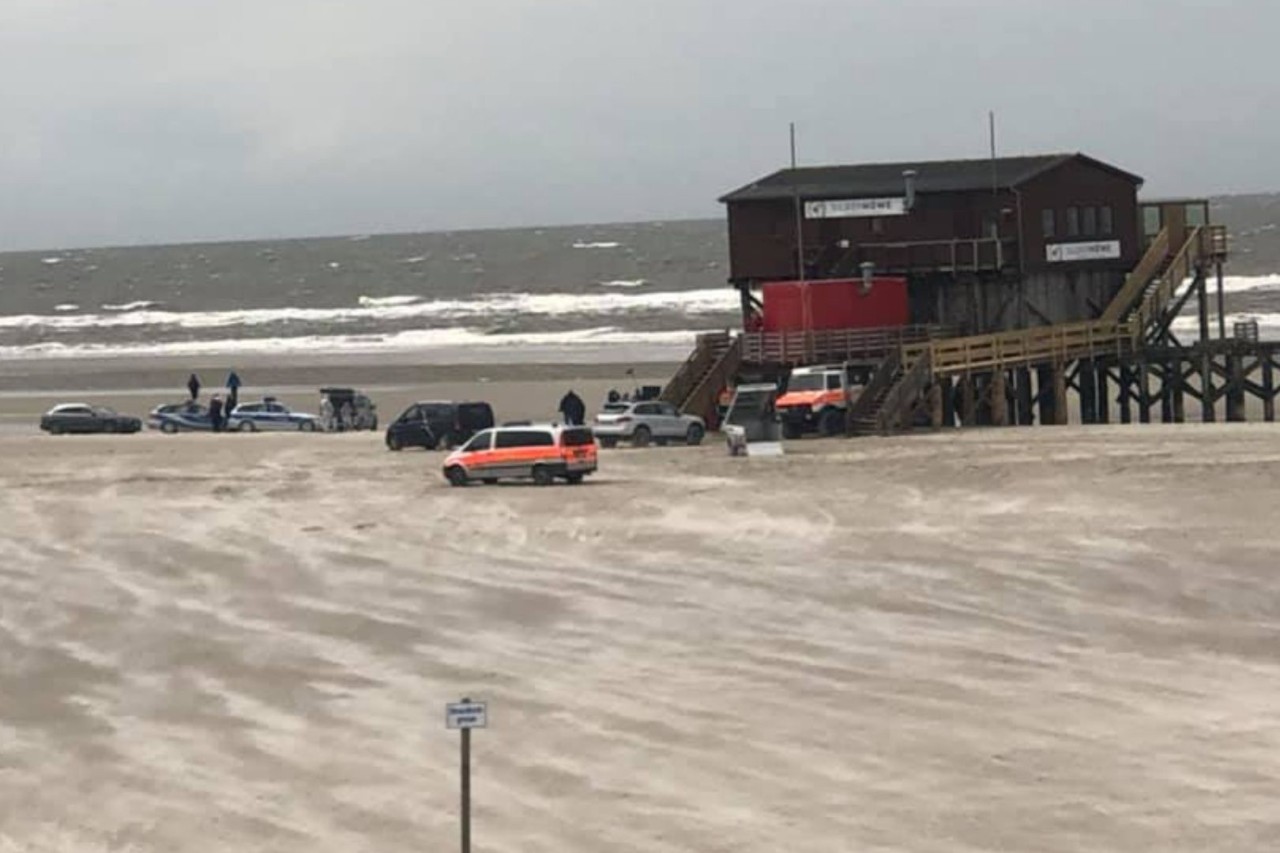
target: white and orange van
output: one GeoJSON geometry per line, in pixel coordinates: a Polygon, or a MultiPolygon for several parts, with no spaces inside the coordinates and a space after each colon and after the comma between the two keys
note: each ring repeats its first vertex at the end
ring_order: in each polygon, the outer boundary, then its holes
{"type": "Polygon", "coordinates": [[[539,485],[548,485],[561,478],[571,484],[580,484],[585,476],[597,470],[597,445],[591,429],[583,426],[541,425],[505,425],[481,431],[445,459],[442,472],[451,485],[463,486],[473,482],[494,483],[502,479],[529,479],[539,485]]]}

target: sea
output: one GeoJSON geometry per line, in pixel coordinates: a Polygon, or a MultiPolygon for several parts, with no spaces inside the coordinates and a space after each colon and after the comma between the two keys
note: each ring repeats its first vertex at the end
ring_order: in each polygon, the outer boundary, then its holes
{"type": "Polygon", "coordinates": [[[553,352],[558,358],[625,345],[632,360],[683,360],[697,332],[740,325],[737,292],[727,284],[727,243],[723,221],[680,221],[436,233],[379,235],[30,252],[0,254],[0,359],[231,354],[446,352],[456,359],[499,349],[514,359],[553,352]]]}
{"type": "MultiPolygon", "coordinates": [[[[726,229],[722,219],[553,227],[0,253],[0,359],[44,359],[125,356],[415,352],[461,363],[477,360],[599,359],[616,348],[625,348],[629,362],[682,360],[698,332],[738,326],[737,294],[728,284],[726,229]]],[[[1263,337],[1280,339],[1280,266],[1266,264],[1278,206],[1265,204],[1241,219],[1241,273],[1226,278],[1229,320],[1257,319],[1263,337]]],[[[1196,319],[1184,317],[1178,328],[1191,332],[1196,319]]],[[[1218,208],[1233,215],[1242,207],[1220,202],[1218,208]]]]}

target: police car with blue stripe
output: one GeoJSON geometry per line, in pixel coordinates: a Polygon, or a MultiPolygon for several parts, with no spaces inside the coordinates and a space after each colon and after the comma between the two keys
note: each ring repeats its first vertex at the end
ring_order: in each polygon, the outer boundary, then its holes
{"type": "Polygon", "coordinates": [[[319,418],[310,414],[292,411],[273,397],[266,397],[260,402],[239,404],[228,417],[227,429],[245,432],[266,431],[297,431],[313,432],[321,430],[322,426],[319,418]]]}

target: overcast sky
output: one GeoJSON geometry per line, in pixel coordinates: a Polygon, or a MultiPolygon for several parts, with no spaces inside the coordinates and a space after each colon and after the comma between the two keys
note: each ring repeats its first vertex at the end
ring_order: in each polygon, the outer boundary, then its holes
{"type": "Polygon", "coordinates": [[[986,155],[988,109],[997,110],[1002,153],[1082,150],[1146,177],[1148,195],[1280,190],[1280,91],[1275,50],[1280,31],[1280,2],[1265,0],[618,0],[0,0],[0,249],[720,216],[715,197],[787,162],[787,122],[797,121],[804,164],[986,155]]]}

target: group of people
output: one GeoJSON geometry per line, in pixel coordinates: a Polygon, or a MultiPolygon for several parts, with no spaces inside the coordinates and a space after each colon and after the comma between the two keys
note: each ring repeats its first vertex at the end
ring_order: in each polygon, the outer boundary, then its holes
{"type": "MultiPolygon", "coordinates": [[[[215,432],[225,431],[230,415],[238,405],[238,398],[241,380],[237,373],[232,369],[226,380],[227,397],[225,401],[220,393],[211,394],[208,411],[211,428],[215,432]]],[[[193,372],[188,379],[187,386],[192,402],[197,402],[202,385],[197,374],[193,372]]]]}

